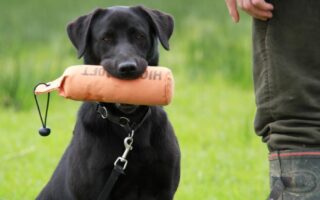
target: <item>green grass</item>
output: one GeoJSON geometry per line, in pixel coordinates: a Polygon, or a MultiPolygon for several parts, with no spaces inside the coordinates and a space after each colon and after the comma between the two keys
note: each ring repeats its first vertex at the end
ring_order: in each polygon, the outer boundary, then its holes
{"type": "MultiPolygon", "coordinates": [[[[264,199],[267,195],[268,190],[267,161],[267,154],[266,149],[261,143],[259,138],[255,136],[252,130],[252,123],[254,110],[252,93],[229,85],[221,79],[206,81],[195,79],[192,83],[182,78],[186,75],[176,74],[177,83],[175,97],[171,105],[167,106],[166,109],[173,124],[180,143],[182,154],[182,175],[179,189],[176,196],[176,200],[188,200],[199,199],[203,200],[258,199],[264,199]]],[[[11,110],[1,110],[0,115],[0,131],[3,135],[0,144],[0,199],[10,200],[33,199],[49,178],[68,143],[72,134],[78,102],[63,99],[54,95],[49,112],[48,124],[52,129],[52,134],[45,138],[39,136],[37,132],[40,122],[35,109],[18,113],[11,110]]]]}
{"type": "Polygon", "coordinates": [[[166,108],[180,142],[182,154],[182,173],[180,185],[175,200],[223,200],[264,199],[267,195],[269,185],[267,155],[266,147],[253,132],[254,102],[251,73],[251,19],[243,16],[241,24],[234,25],[228,15],[223,1],[204,0],[200,2],[189,0],[161,1],[151,0],[114,0],[110,1],[86,0],[53,1],[49,0],[25,0],[0,1],[0,115],[0,200],[24,200],[33,199],[50,177],[70,139],[79,103],[61,98],[55,95],[51,102],[48,122],[53,131],[50,137],[42,138],[37,133],[40,123],[33,100],[32,89],[36,83],[53,80],[68,66],[83,62],[76,59],[76,53],[64,32],[66,24],[78,16],[96,8],[120,4],[125,5],[142,4],[171,13],[175,18],[175,32],[170,42],[171,52],[161,51],[161,65],[171,67],[175,75],[176,85],[174,102],[166,108]]]}

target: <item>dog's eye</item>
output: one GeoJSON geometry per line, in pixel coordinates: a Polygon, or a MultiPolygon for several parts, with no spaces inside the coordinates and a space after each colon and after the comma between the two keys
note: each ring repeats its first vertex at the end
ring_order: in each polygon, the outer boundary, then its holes
{"type": "Polygon", "coordinates": [[[105,36],[101,39],[104,41],[104,42],[109,43],[109,44],[113,42],[113,37],[109,35],[105,36]]]}
{"type": "Polygon", "coordinates": [[[140,40],[142,40],[146,37],[144,35],[140,33],[136,33],[135,35],[135,39],[140,40]]]}

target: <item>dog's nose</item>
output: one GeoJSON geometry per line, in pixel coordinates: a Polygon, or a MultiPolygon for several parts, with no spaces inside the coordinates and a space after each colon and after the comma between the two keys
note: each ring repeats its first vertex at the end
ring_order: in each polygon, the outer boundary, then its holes
{"type": "Polygon", "coordinates": [[[122,62],[118,65],[118,69],[121,74],[129,74],[134,73],[136,72],[138,68],[137,67],[137,63],[133,61],[124,61],[126,62],[122,62]]]}

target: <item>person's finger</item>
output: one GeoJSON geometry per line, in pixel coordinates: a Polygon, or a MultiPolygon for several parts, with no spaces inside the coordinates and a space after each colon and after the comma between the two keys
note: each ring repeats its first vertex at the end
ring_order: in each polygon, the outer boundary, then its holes
{"type": "Polygon", "coordinates": [[[251,0],[252,5],[257,8],[261,10],[269,10],[269,11],[273,10],[273,5],[270,3],[268,3],[264,0],[251,0]]]}
{"type": "Polygon", "coordinates": [[[259,19],[264,20],[268,20],[266,19],[272,18],[272,10],[269,10],[261,9],[252,4],[251,0],[244,0],[241,2],[240,2],[241,0],[239,0],[238,4],[240,8],[246,12],[253,17],[259,19]]]}
{"type": "Polygon", "coordinates": [[[245,3],[243,1],[245,0],[235,0],[237,1],[237,5],[241,8],[243,7],[243,3],[245,3]]]}
{"type": "Polygon", "coordinates": [[[240,19],[240,18],[237,8],[237,4],[236,0],[225,0],[229,13],[235,23],[237,23],[240,19]]]}
{"type": "Polygon", "coordinates": [[[259,10],[254,10],[256,11],[244,11],[246,12],[253,17],[257,19],[259,19],[265,21],[271,18],[272,18],[273,14],[272,16],[272,12],[268,12],[259,10]]]}

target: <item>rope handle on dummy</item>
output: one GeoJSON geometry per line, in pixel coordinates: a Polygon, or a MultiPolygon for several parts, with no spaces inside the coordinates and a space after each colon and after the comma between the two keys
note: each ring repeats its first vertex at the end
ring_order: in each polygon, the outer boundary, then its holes
{"type": "Polygon", "coordinates": [[[144,73],[140,78],[132,80],[125,80],[116,78],[107,73],[102,66],[96,65],[77,65],[68,67],[60,77],[53,81],[43,84],[38,84],[34,89],[34,94],[41,121],[43,126],[39,131],[40,135],[45,136],[50,134],[50,129],[46,128],[46,121],[48,109],[48,105],[46,106],[45,121],[42,117],[37,99],[37,95],[41,94],[48,93],[48,99],[51,91],[57,90],[60,96],[73,100],[101,102],[116,103],[140,105],[167,105],[171,102],[174,90],[174,80],[171,70],[165,67],[148,67],[144,73]]]}

